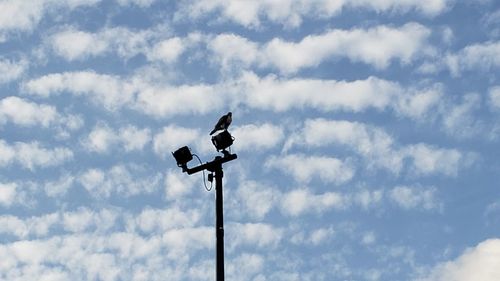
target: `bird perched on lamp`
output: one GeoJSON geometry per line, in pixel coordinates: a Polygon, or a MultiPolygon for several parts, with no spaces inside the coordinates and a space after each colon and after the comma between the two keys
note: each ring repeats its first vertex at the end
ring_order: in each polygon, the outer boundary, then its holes
{"type": "Polygon", "coordinates": [[[228,112],[227,114],[222,116],[218,121],[214,128],[210,133],[210,135],[211,135],[220,130],[227,130],[232,121],[232,112],[228,112]]]}

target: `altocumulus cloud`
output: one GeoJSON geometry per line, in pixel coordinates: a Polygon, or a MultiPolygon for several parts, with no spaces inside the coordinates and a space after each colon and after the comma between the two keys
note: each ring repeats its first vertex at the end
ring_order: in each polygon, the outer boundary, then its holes
{"type": "Polygon", "coordinates": [[[213,192],[205,192],[201,174],[190,176],[180,171],[170,153],[185,144],[205,162],[217,155],[208,133],[222,113],[234,112],[229,130],[236,140],[230,151],[238,154],[238,160],[224,165],[226,278],[233,280],[372,280],[467,281],[500,279],[494,215],[498,204],[498,158],[495,153],[500,137],[498,63],[498,13],[495,1],[415,0],[273,0],[251,1],[213,0],[164,1],[150,0],[39,0],[0,0],[0,227],[0,280],[212,280],[215,246],[213,192]],[[463,233],[464,224],[475,231],[463,233]]]}

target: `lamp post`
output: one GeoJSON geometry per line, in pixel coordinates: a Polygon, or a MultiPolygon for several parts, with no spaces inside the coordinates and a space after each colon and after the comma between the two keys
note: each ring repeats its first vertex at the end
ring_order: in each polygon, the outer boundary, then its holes
{"type": "Polygon", "coordinates": [[[234,140],[227,130],[226,130],[211,139],[218,151],[222,151],[224,157],[217,156],[210,162],[188,169],[187,164],[192,158],[192,154],[187,146],[181,148],[174,152],[173,155],[177,162],[177,165],[182,168],[182,171],[190,175],[204,170],[208,170],[214,174],[216,185],[215,184],[216,194],[216,207],[215,205],[216,213],[216,281],[224,281],[224,238],[223,215],[223,185],[222,181],[223,177],[223,173],[222,164],[237,159],[237,155],[229,153],[226,149],[232,144],[234,140]]]}

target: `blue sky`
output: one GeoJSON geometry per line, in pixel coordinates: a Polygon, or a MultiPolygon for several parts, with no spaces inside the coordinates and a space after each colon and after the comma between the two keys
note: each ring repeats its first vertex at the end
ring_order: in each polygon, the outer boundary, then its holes
{"type": "Polygon", "coordinates": [[[237,160],[225,165],[225,204],[226,280],[231,280],[474,281],[500,280],[500,194],[499,190],[500,98],[500,4],[493,0],[313,0],[246,1],[214,0],[165,1],[155,0],[0,0],[0,280],[214,280],[214,192],[205,192],[202,175],[186,176],[177,168],[170,152],[186,144],[205,162],[217,155],[208,134],[220,115],[233,111],[231,131],[236,140],[231,150],[239,155],[237,160]]]}

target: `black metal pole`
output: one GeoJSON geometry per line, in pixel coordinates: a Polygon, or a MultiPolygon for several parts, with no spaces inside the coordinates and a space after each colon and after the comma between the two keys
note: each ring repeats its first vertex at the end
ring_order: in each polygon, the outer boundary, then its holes
{"type": "Polygon", "coordinates": [[[223,186],[222,181],[223,175],[222,164],[217,164],[214,170],[215,174],[216,188],[216,281],[224,281],[224,239],[223,216],[223,186]]]}
{"type": "Polygon", "coordinates": [[[237,159],[237,155],[233,154],[225,153],[224,157],[218,156],[212,161],[193,168],[189,168],[185,165],[181,166],[184,172],[188,173],[190,175],[206,169],[214,173],[216,184],[216,253],[216,281],[224,281],[224,239],[223,216],[223,185],[222,181],[223,177],[223,173],[222,164],[237,159]]]}

